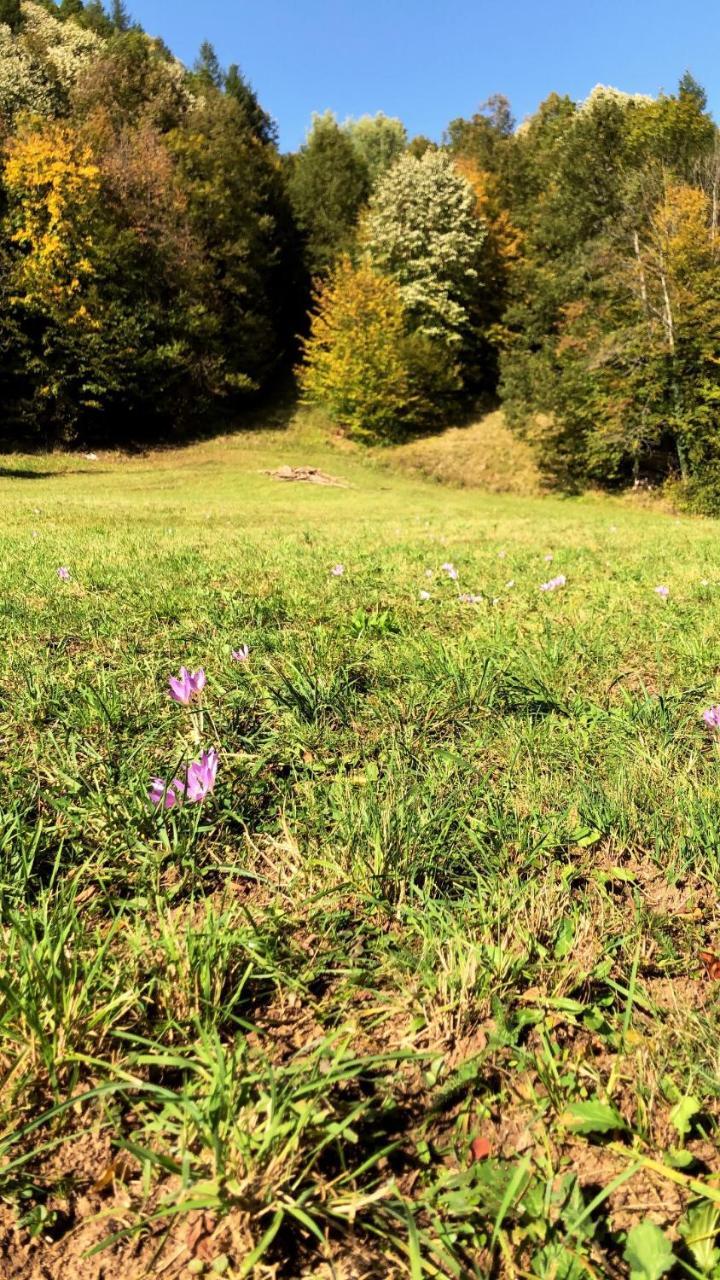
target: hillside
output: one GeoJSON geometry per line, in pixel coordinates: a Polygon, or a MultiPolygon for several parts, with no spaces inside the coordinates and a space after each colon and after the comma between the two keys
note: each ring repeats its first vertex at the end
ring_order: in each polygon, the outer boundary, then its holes
{"type": "Polygon", "coordinates": [[[469,426],[450,428],[441,433],[419,438],[386,451],[387,461],[399,470],[462,488],[479,488],[489,492],[510,493],[528,496],[540,493],[542,488],[541,480],[530,449],[513,435],[506,426],[502,412],[496,410],[469,426]]]}

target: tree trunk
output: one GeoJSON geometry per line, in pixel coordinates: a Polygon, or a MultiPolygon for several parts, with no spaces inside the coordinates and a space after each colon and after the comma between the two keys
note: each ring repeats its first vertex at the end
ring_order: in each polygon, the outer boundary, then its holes
{"type": "Polygon", "coordinates": [[[645,270],[641,256],[639,235],[636,229],[633,232],[633,242],[637,266],[640,294],[644,311],[650,328],[652,327],[645,270]]]}
{"type": "Polygon", "coordinates": [[[670,352],[674,355],[675,347],[674,320],[665,271],[664,260],[662,251],[659,256],[659,273],[663,297],[663,317],[668,345],[670,352]]]}

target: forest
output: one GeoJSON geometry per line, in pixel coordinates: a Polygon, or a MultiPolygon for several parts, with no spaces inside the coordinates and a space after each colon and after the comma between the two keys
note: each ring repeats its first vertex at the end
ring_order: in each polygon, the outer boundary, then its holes
{"type": "Polygon", "coordinates": [[[378,114],[340,121],[330,111],[315,116],[297,153],[280,154],[275,125],[238,65],[223,68],[207,43],[190,70],[133,21],[119,0],[107,11],[98,0],[0,0],[0,392],[3,442],[10,447],[133,446],[175,438],[233,416],[294,378],[302,397],[358,442],[394,441],[466,420],[482,405],[501,403],[511,429],[531,445],[546,485],[570,492],[589,486],[667,485],[680,505],[709,514],[720,511],[720,248],[718,199],[720,147],[703,89],[687,71],[673,91],[649,98],[598,85],[581,103],[553,93],[519,124],[502,94],[493,95],[470,117],[450,120],[440,142],[409,136],[401,120],[378,114]]]}

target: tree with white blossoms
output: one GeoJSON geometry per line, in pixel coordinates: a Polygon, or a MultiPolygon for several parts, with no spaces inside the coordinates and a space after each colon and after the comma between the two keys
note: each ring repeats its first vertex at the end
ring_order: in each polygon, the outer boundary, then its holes
{"type": "Polygon", "coordinates": [[[6,123],[23,111],[42,116],[54,116],[62,113],[67,104],[67,96],[83,72],[100,52],[104,44],[96,34],[72,21],[60,21],[43,7],[28,0],[22,0],[20,7],[20,22],[14,31],[9,24],[0,22],[0,115],[6,123]]]}
{"type": "Polygon", "coordinates": [[[381,177],[370,201],[363,228],[363,240],[375,268],[393,278],[399,286],[401,298],[413,328],[427,337],[457,349],[467,340],[473,328],[473,312],[477,306],[479,257],[486,235],[486,227],[477,214],[476,199],[470,183],[458,170],[447,152],[428,150],[420,158],[406,153],[381,177]]]}

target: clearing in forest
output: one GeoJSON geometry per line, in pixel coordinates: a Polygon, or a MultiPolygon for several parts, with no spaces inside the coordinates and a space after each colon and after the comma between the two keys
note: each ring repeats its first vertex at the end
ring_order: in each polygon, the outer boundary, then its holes
{"type": "Polygon", "coordinates": [[[720,701],[718,526],[605,499],[518,498],[455,490],[262,432],[138,459],[7,458],[0,480],[0,671],[2,958],[0,969],[0,1275],[7,1280],[214,1276],[269,1278],[718,1275],[718,901],[720,745],[702,713],[720,701]],[[314,466],[346,485],[280,484],[264,471],[314,466]]]}

